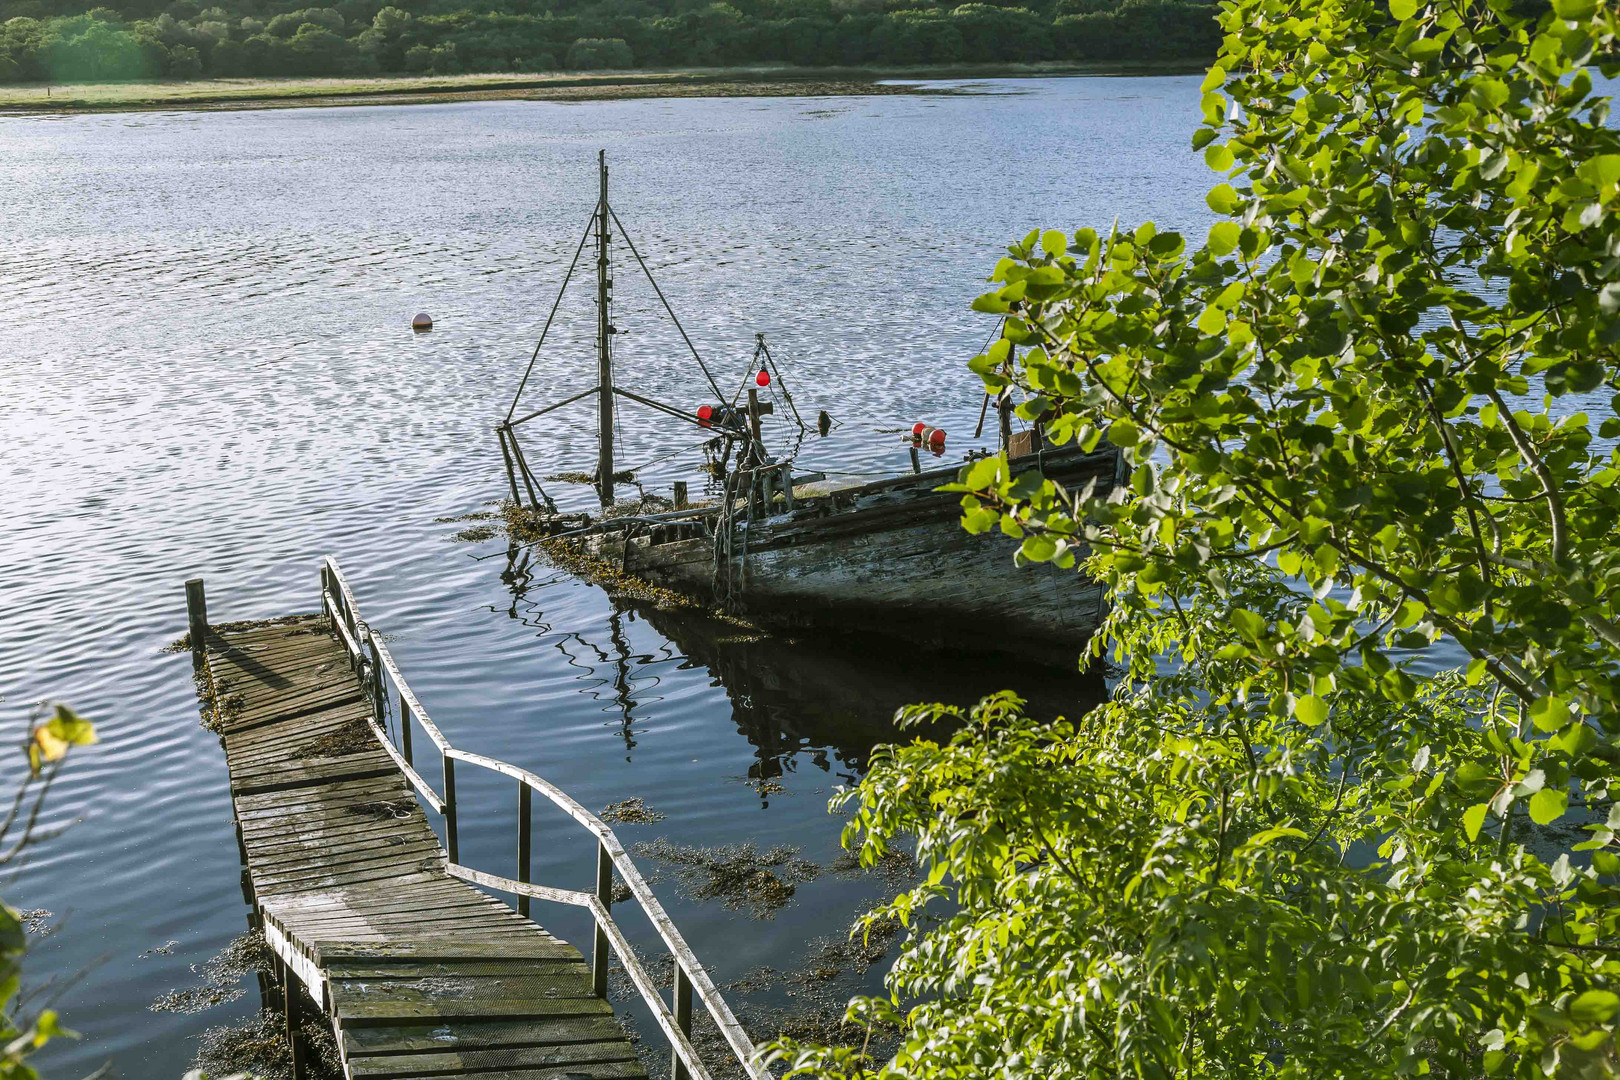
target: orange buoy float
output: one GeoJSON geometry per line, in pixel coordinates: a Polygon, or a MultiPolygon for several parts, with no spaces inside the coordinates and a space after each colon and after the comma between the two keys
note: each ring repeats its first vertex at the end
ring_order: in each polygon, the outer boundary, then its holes
{"type": "Polygon", "coordinates": [[[430,330],[433,325],[433,321],[430,315],[424,311],[416,314],[412,321],[412,328],[419,331],[430,330]]]}

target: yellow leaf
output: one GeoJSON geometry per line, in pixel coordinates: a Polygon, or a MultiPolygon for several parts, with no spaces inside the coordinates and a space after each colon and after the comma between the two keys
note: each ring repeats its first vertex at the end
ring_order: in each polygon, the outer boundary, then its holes
{"type": "Polygon", "coordinates": [[[93,745],[97,740],[94,726],[65,705],[56,704],[53,718],[33,728],[28,752],[31,768],[37,773],[42,762],[53,762],[62,759],[72,745],[93,745]]]}

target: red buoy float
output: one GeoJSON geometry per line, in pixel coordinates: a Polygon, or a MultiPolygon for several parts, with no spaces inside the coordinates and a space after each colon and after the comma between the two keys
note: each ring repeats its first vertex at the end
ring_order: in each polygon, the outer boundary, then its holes
{"type": "Polygon", "coordinates": [[[741,418],[737,411],[722,403],[717,405],[704,404],[694,410],[700,426],[705,427],[735,428],[740,426],[741,418]]]}
{"type": "Polygon", "coordinates": [[[770,376],[767,370],[763,368],[758,373],[755,380],[758,386],[765,387],[770,384],[770,376]]]}
{"type": "Polygon", "coordinates": [[[946,431],[920,422],[913,425],[912,430],[912,438],[916,441],[923,443],[936,450],[943,449],[946,439],[946,431]]]}

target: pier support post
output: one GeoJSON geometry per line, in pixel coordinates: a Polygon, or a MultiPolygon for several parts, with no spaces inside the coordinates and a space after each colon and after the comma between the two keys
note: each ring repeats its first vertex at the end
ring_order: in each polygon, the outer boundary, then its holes
{"type": "Polygon", "coordinates": [[[688,486],[686,481],[675,481],[673,487],[673,502],[675,510],[682,510],[687,508],[689,504],[688,495],[688,486]]]}
{"type": "Polygon", "coordinates": [[[187,607],[188,633],[191,650],[195,659],[201,659],[205,653],[208,621],[207,617],[204,581],[201,577],[187,580],[185,584],[187,607]]]}
{"type": "MultiPolygon", "coordinates": [[[[675,978],[673,992],[674,1013],[677,1026],[684,1034],[690,1037],[692,1026],[692,984],[684,967],[679,960],[675,957],[675,978]]],[[[672,1080],[690,1080],[690,1075],[678,1052],[672,1050],[672,1080]]]]}
{"type": "MultiPolygon", "coordinates": [[[[598,924],[595,929],[592,963],[593,989],[598,997],[605,999],[607,995],[608,973],[610,957],[610,946],[605,929],[598,924]]],[[[604,909],[611,910],[613,865],[606,846],[599,841],[596,894],[604,909]]]]}
{"type": "Polygon", "coordinates": [[[308,1073],[305,1060],[303,1040],[300,1033],[301,1023],[301,1001],[295,975],[286,960],[279,960],[279,967],[281,976],[286,1038],[289,1045],[292,1080],[307,1080],[308,1073]]]}

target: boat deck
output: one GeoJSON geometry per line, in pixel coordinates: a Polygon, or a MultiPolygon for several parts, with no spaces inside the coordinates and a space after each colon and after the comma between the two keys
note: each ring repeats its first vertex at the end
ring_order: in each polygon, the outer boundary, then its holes
{"type": "Polygon", "coordinates": [[[367,725],[373,706],[325,618],[312,617],[252,629],[207,633],[206,669],[228,765],[233,804],[254,906],[271,946],[333,1024],[346,1077],[382,1080],[469,1076],[490,1080],[576,1080],[647,1076],[609,1003],[595,993],[591,970],[579,951],[499,901],[446,873],[446,855],[405,777],[367,725]]]}

